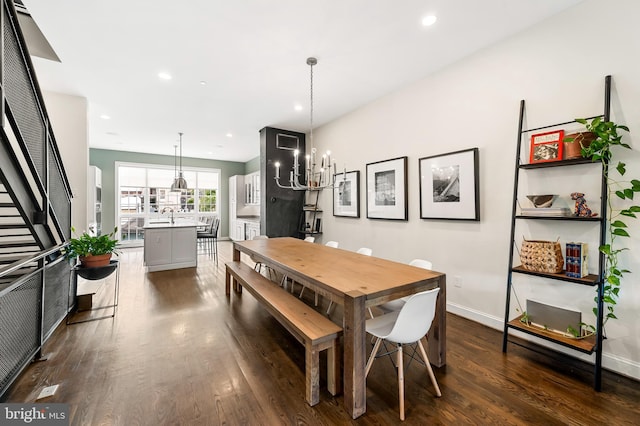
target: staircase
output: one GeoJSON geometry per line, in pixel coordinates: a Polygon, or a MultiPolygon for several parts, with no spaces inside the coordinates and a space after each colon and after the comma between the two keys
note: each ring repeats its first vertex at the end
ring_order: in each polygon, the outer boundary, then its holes
{"type": "MultiPolygon", "coordinates": [[[[27,256],[31,256],[39,252],[40,248],[28,227],[10,197],[4,185],[0,184],[0,267],[10,264],[27,256]]],[[[0,278],[0,289],[4,285],[9,284],[24,275],[32,272],[37,265],[31,263],[16,271],[5,275],[0,278]]]]}
{"type": "Polygon", "coordinates": [[[71,191],[52,130],[26,45],[19,26],[13,0],[1,0],[0,21],[2,39],[0,57],[0,253],[0,402],[7,389],[32,360],[39,357],[43,344],[64,319],[75,289],[70,288],[70,266],[61,254],[71,234],[71,191]]]}

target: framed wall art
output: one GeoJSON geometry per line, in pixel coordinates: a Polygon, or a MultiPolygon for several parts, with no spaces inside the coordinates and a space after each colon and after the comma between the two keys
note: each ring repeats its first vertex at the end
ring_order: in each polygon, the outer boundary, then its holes
{"type": "Polygon", "coordinates": [[[373,219],[408,220],[407,166],[407,156],[394,159],[366,164],[366,171],[367,211],[367,218],[373,219]]]}
{"type": "Polygon", "coordinates": [[[559,130],[548,132],[531,135],[530,156],[529,163],[537,163],[557,161],[562,160],[563,156],[563,142],[564,130],[559,130]]]}
{"type": "Polygon", "coordinates": [[[333,215],[335,216],[360,218],[360,196],[359,192],[360,178],[359,170],[341,173],[335,175],[333,201],[333,215]]]}
{"type": "Polygon", "coordinates": [[[479,168],[478,147],[465,150],[428,157],[419,158],[420,194],[420,218],[425,219],[446,219],[479,221],[479,168]]]}

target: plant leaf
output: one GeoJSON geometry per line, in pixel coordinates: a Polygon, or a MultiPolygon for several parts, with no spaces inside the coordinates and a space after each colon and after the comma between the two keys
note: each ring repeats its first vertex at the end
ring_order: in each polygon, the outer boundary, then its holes
{"type": "Polygon", "coordinates": [[[619,220],[617,220],[612,223],[611,222],[611,226],[619,228],[625,228],[628,226],[625,223],[619,220]]]}

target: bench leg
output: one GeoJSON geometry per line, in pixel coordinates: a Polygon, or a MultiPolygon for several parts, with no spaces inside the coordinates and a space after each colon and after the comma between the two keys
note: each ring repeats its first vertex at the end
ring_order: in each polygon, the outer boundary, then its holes
{"type": "Polygon", "coordinates": [[[229,296],[230,294],[231,280],[232,280],[230,272],[229,272],[227,268],[225,279],[225,292],[226,296],[229,296]]]}
{"type": "Polygon", "coordinates": [[[305,343],[305,370],[306,392],[306,400],[310,406],[316,405],[319,401],[319,353],[317,348],[309,343],[305,343]]]}
{"type": "Polygon", "coordinates": [[[341,363],[339,345],[339,340],[336,338],[331,347],[327,348],[327,388],[330,393],[335,396],[341,392],[341,375],[340,369],[341,363]]]}

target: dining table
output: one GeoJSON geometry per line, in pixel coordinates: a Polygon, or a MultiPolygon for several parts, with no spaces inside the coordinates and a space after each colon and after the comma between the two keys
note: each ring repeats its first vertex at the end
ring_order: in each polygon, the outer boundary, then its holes
{"type": "Polygon", "coordinates": [[[396,299],[434,288],[440,287],[435,318],[427,337],[429,359],[434,366],[441,367],[446,364],[446,277],[444,273],[411,266],[407,264],[313,243],[290,237],[280,237],[255,240],[233,242],[233,261],[240,261],[243,253],[301,284],[343,307],[343,383],[345,408],[354,420],[366,412],[366,383],[365,370],[367,355],[366,323],[368,308],[396,299]]]}

